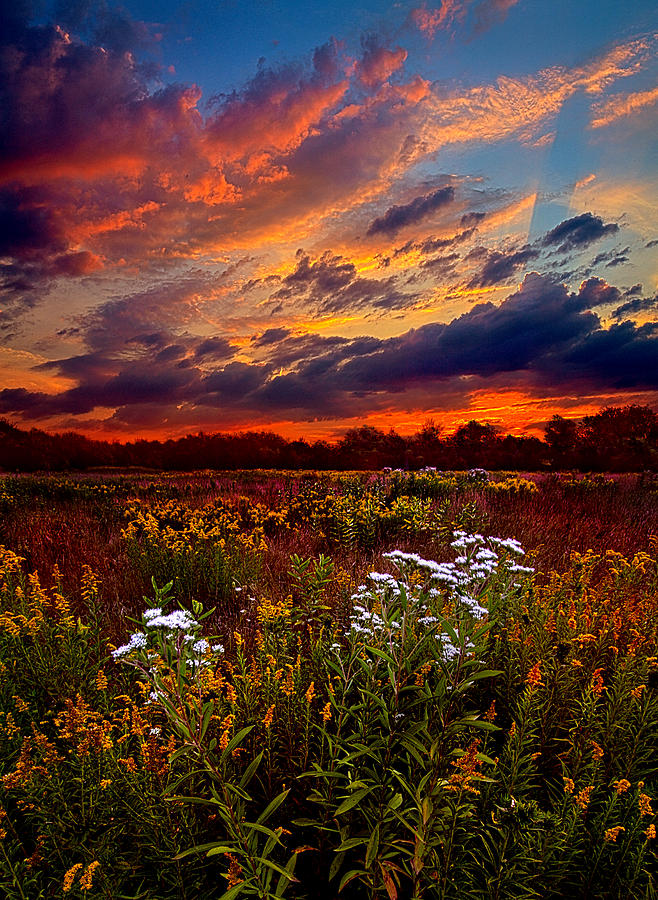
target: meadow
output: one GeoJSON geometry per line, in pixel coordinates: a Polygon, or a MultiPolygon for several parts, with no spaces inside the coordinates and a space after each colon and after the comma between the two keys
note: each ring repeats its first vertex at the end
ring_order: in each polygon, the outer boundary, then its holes
{"type": "Polygon", "coordinates": [[[82,475],[17,475],[0,478],[0,893],[11,900],[58,897],[160,900],[250,897],[332,900],[480,898],[653,898],[658,896],[655,807],[658,802],[658,476],[488,473],[480,469],[464,472],[203,472],[186,475],[110,470],[82,475]]]}

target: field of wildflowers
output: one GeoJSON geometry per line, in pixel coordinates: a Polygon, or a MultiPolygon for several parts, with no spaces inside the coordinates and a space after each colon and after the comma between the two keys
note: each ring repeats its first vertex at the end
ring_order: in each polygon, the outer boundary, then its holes
{"type": "Polygon", "coordinates": [[[0,478],[0,894],[9,898],[275,898],[334,900],[338,898],[654,898],[658,893],[656,818],[658,798],[658,478],[472,472],[365,473],[209,472],[189,476],[110,472],[80,477],[18,476],[0,478]]]}

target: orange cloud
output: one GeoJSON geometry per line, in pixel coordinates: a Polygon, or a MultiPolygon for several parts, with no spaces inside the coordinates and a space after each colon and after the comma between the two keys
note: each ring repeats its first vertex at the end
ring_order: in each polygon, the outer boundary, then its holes
{"type": "Polygon", "coordinates": [[[359,78],[363,84],[371,88],[386,81],[392,74],[401,68],[407,57],[407,51],[400,47],[393,50],[382,47],[378,47],[364,55],[364,58],[357,63],[356,70],[359,78]]]}
{"type": "Polygon", "coordinates": [[[590,124],[592,128],[604,127],[624,118],[634,114],[658,102],[658,87],[647,91],[616,95],[607,100],[597,104],[593,108],[593,117],[590,124]]]}
{"type": "Polygon", "coordinates": [[[468,0],[443,0],[439,9],[428,9],[424,6],[411,11],[411,19],[417,27],[428,39],[432,39],[438,30],[448,26],[456,21],[464,20],[468,7],[468,0]]]}
{"type": "Polygon", "coordinates": [[[530,141],[547,120],[555,117],[567,99],[580,90],[590,93],[598,93],[614,81],[634,74],[645,60],[650,45],[645,41],[633,41],[615,48],[600,58],[584,66],[568,69],[564,67],[554,67],[540,71],[537,75],[515,78],[500,76],[495,83],[447,93],[437,91],[427,98],[421,136],[425,143],[433,150],[452,143],[499,140],[517,135],[521,140],[530,141]]]}

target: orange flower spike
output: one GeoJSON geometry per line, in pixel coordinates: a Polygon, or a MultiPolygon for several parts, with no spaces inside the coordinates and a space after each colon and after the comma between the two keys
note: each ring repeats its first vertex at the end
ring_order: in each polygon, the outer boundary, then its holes
{"type": "Polygon", "coordinates": [[[591,795],[594,790],[594,786],[589,786],[580,791],[574,798],[575,802],[584,813],[586,811],[590,801],[591,795]]]}
{"type": "Polygon", "coordinates": [[[267,711],[262,721],[262,725],[267,729],[270,729],[274,716],[275,704],[272,704],[267,711]]]}
{"type": "Polygon", "coordinates": [[[624,826],[617,826],[607,829],[604,833],[604,842],[611,842],[615,843],[620,833],[626,830],[624,826]]]}
{"type": "Polygon", "coordinates": [[[598,697],[605,689],[604,681],[602,675],[602,668],[597,668],[593,673],[590,683],[590,687],[594,695],[598,697]]]}
{"type": "Polygon", "coordinates": [[[79,886],[82,891],[91,890],[93,875],[96,869],[100,866],[100,862],[94,861],[89,864],[80,877],[79,886]]]}
{"type": "Polygon", "coordinates": [[[651,798],[648,794],[641,793],[638,798],[638,804],[641,817],[654,815],[651,805],[651,798]]]}
{"type": "Polygon", "coordinates": [[[83,863],[77,863],[65,873],[62,886],[63,893],[68,893],[71,889],[76,875],[79,870],[83,868],[83,863]]]}
{"type": "Polygon", "coordinates": [[[592,755],[595,760],[598,760],[604,757],[604,750],[597,742],[592,740],[591,742],[592,751],[592,755]]]}
{"type": "Polygon", "coordinates": [[[537,686],[543,686],[541,671],[541,665],[539,661],[529,670],[525,682],[531,693],[537,686]]]}

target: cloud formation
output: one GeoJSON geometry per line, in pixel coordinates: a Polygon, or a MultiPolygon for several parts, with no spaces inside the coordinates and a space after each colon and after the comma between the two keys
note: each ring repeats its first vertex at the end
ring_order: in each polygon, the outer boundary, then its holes
{"type": "Polygon", "coordinates": [[[408,225],[417,223],[425,219],[438,210],[452,202],[455,196],[454,186],[449,185],[438,189],[426,195],[418,196],[406,204],[391,206],[382,216],[375,218],[366,231],[369,236],[381,234],[393,236],[408,225]]]}
{"type": "Polygon", "coordinates": [[[165,333],[140,336],[134,357],[98,350],[45,366],[77,381],[77,386],[52,394],[16,388],[0,390],[0,413],[21,414],[33,419],[88,413],[101,408],[115,408],[113,422],[133,423],[137,409],[185,408],[190,416],[197,409],[221,408],[230,419],[261,418],[275,410],[299,421],[314,415],[339,415],[341,409],[362,410],[381,404],[403,408],[414,390],[444,390],[466,402],[473,386],[464,375],[479,385],[512,376],[529,393],[538,394],[578,382],[589,390],[658,388],[658,369],[652,364],[658,357],[658,328],[629,322],[605,328],[590,306],[613,301],[620,291],[599,279],[589,279],[575,293],[551,279],[532,272],[500,305],[480,303],[446,323],[433,322],[384,340],[366,336],[353,339],[292,334],[285,329],[274,329],[254,342],[266,355],[261,361],[243,362],[230,357],[236,351],[226,342],[196,342],[182,337],[174,341],[165,333]]]}
{"type": "MultiPolygon", "coordinates": [[[[563,190],[533,186],[544,137],[559,140],[562,124],[580,104],[586,141],[596,139],[586,121],[596,129],[651,108],[653,90],[619,91],[623,80],[646,74],[655,40],[642,35],[581,56],[586,60],[497,76],[474,65],[465,79],[447,77],[418,36],[455,35],[485,46],[484,31],[505,19],[516,0],[450,0],[416,9],[400,28],[350,41],[330,38],[297,62],[282,52],[272,63],[262,59],[242,86],[212,95],[195,84],[174,83],[156,60],[163,32],[106,3],[60,0],[55,21],[29,22],[16,4],[0,13],[0,336],[51,357],[38,371],[37,388],[11,379],[1,396],[3,412],[72,424],[77,416],[106,418],[113,428],[136,427],[141,411],[149,421],[204,422],[224,411],[236,421],[262,421],[271,408],[294,419],[345,414],[404,404],[424,391],[465,398],[473,383],[518,378],[532,391],[560,381],[562,370],[600,387],[631,384],[649,390],[637,367],[621,361],[622,348],[646,363],[656,346],[652,328],[623,321],[653,311],[652,300],[620,291],[597,276],[632,264],[652,245],[651,234],[619,208],[579,201],[584,183],[605,190],[603,175],[582,177],[569,207],[563,190]],[[531,216],[545,222],[546,204],[562,202],[575,213],[538,238],[529,238],[531,216]],[[554,271],[559,266],[579,289],[527,270],[554,271]],[[613,328],[604,327],[593,310],[612,310],[613,328]],[[623,223],[625,241],[596,245],[618,234],[623,223]],[[523,281],[520,289],[501,301],[512,281],[523,281]],[[502,161],[512,151],[515,165],[502,161]]],[[[443,42],[447,59],[460,41],[443,42]]],[[[649,283],[645,271],[633,271],[632,279],[649,283]]]]}
{"type": "Polygon", "coordinates": [[[559,252],[567,252],[587,246],[604,237],[619,232],[619,226],[615,223],[604,224],[602,218],[587,212],[563,221],[545,235],[543,242],[545,246],[558,245],[559,252]]]}
{"type": "Polygon", "coordinates": [[[622,119],[642,111],[658,102],[658,87],[650,90],[623,94],[617,94],[608,99],[595,104],[592,111],[591,128],[597,128],[605,127],[622,119]]]}

